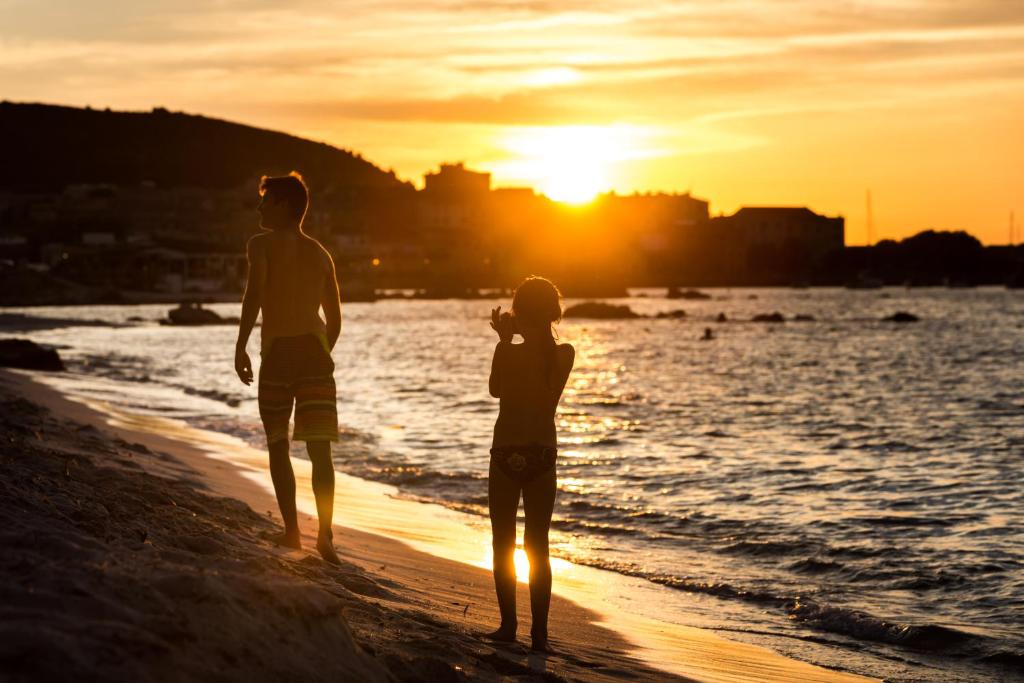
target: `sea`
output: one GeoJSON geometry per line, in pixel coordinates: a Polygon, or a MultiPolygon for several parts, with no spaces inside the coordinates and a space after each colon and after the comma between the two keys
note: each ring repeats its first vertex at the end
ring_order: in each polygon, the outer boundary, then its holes
{"type": "MultiPolygon", "coordinates": [[[[764,644],[803,660],[896,681],[1024,681],[1024,291],[999,288],[769,289],[706,289],[709,299],[667,299],[665,290],[641,289],[607,303],[626,304],[643,317],[620,320],[565,319],[557,328],[559,337],[577,348],[576,363],[557,413],[559,438],[558,492],[552,530],[552,553],[565,559],[646,580],[665,594],[663,619],[716,630],[726,637],[764,644]],[[901,310],[920,320],[902,324],[882,319],[901,310]],[[754,315],[781,312],[786,322],[753,322],[754,315]],[[681,309],[684,317],[655,317],[681,309]]],[[[491,307],[509,300],[387,300],[343,306],[342,338],[334,352],[342,434],[333,454],[337,468],[357,477],[394,484],[402,495],[485,516],[488,452],[498,405],[486,388],[495,335],[488,324],[491,307]]],[[[26,337],[57,348],[68,365],[63,388],[131,411],[176,418],[264,446],[254,387],[244,386],[233,373],[234,326],[178,327],[158,325],[168,305],[2,308],[1,337],[26,337]],[[19,331],[18,315],[62,320],[19,331]]],[[[239,304],[209,305],[221,315],[239,315],[239,304]]],[[[249,349],[258,360],[258,328],[249,349]]]]}

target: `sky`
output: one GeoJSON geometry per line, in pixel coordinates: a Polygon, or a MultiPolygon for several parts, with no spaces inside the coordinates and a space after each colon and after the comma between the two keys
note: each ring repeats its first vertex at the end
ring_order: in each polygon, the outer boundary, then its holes
{"type": "Polygon", "coordinates": [[[1024,235],[1024,0],[693,0],[630,2],[615,0],[447,0],[427,3],[399,0],[330,2],[245,0],[0,0],[0,99],[137,110],[161,106],[284,131],[349,149],[417,184],[443,161],[492,172],[494,186],[532,186],[555,198],[579,201],[599,191],[688,191],[711,202],[712,213],[729,213],[744,205],[807,206],[820,213],[845,216],[847,244],[866,243],[866,194],[870,190],[875,239],[906,237],[924,229],[966,229],[987,244],[1008,243],[1010,212],[1016,210],[1018,241],[1024,235]]]}

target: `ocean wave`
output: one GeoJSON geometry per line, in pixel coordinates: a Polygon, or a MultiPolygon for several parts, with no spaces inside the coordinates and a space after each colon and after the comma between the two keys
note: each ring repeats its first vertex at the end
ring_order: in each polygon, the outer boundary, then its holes
{"type": "Polygon", "coordinates": [[[898,645],[924,651],[950,653],[959,652],[965,657],[972,653],[979,657],[985,649],[991,647],[992,639],[936,624],[918,625],[889,621],[858,610],[819,604],[798,598],[786,608],[790,618],[818,629],[852,637],[856,639],[898,645]]]}
{"type": "Polygon", "coordinates": [[[917,624],[886,620],[859,610],[819,603],[802,597],[791,598],[771,591],[744,587],[721,581],[705,581],[691,578],[646,572],[632,565],[572,558],[578,562],[644,579],[677,590],[728,600],[736,600],[762,608],[782,609],[792,622],[816,631],[836,634],[861,642],[877,642],[943,657],[965,658],[984,663],[1003,665],[1019,670],[1024,661],[1024,652],[1011,643],[992,637],[970,633],[940,624],[917,624]]]}
{"type": "Polygon", "coordinates": [[[221,402],[230,407],[238,407],[242,401],[248,398],[237,394],[208,389],[198,389],[188,386],[179,386],[185,394],[198,396],[221,402]]]}
{"type": "Polygon", "coordinates": [[[871,516],[851,517],[848,521],[864,523],[875,526],[898,527],[947,527],[954,526],[956,522],[953,520],[937,517],[904,516],[896,515],[880,515],[876,516],[871,516]]]}
{"type": "Polygon", "coordinates": [[[439,493],[438,488],[449,490],[453,488],[460,492],[470,493],[482,487],[486,490],[486,475],[461,472],[444,472],[412,464],[388,464],[376,467],[367,463],[354,463],[350,461],[344,465],[347,472],[354,475],[402,487],[434,489],[433,493],[439,493]]]}
{"type": "Polygon", "coordinates": [[[797,542],[781,541],[740,540],[718,549],[721,553],[750,555],[758,557],[788,555],[800,552],[808,548],[810,544],[797,542]]]}
{"type": "Polygon", "coordinates": [[[823,560],[811,557],[807,557],[796,561],[786,567],[794,572],[812,574],[819,574],[844,571],[847,567],[842,563],[829,560],[823,560]]]}
{"type": "Polygon", "coordinates": [[[652,539],[656,536],[643,529],[631,526],[611,523],[605,523],[580,519],[562,518],[554,518],[551,523],[552,528],[568,533],[579,532],[585,532],[591,534],[599,534],[605,536],[628,536],[635,539],[652,539]]]}
{"type": "Polygon", "coordinates": [[[69,356],[66,363],[70,370],[86,374],[91,374],[110,379],[135,383],[149,383],[154,381],[149,361],[143,357],[111,353],[100,355],[69,356]]]}

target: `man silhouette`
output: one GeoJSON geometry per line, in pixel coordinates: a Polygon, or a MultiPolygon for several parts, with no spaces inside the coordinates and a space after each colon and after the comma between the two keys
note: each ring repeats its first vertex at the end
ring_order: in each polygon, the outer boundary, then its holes
{"type": "Polygon", "coordinates": [[[246,386],[253,382],[253,372],[246,346],[258,313],[262,308],[261,361],[258,385],[259,410],[267,438],[271,474],[285,529],[275,540],[281,546],[301,548],[296,509],[294,475],[290,461],[289,422],[294,404],[295,418],[294,441],[305,441],[312,468],[312,481],[319,521],[317,549],[326,562],[339,563],[332,541],[332,516],[334,504],[334,473],[330,442],[338,440],[336,393],[331,352],[340,334],[341,320],[340,299],[333,260],[321,244],[301,231],[308,204],[308,190],[301,176],[296,171],[286,176],[262,177],[259,189],[261,200],[257,208],[262,232],[252,237],[247,244],[248,272],[235,355],[235,370],[246,386]]]}

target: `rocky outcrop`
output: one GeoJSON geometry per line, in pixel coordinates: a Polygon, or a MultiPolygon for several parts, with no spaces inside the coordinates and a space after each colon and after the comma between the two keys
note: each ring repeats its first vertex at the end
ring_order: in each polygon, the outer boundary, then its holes
{"type": "Polygon", "coordinates": [[[197,302],[183,302],[176,308],[168,311],[168,317],[160,321],[161,324],[168,325],[190,326],[227,324],[237,324],[240,320],[236,317],[223,317],[211,310],[202,308],[202,304],[197,302]]]}
{"type": "Polygon", "coordinates": [[[884,317],[882,320],[886,322],[907,323],[920,321],[919,317],[911,313],[903,311],[899,311],[891,315],[884,317]]]}
{"type": "Polygon", "coordinates": [[[567,307],[563,314],[563,318],[615,319],[633,319],[642,317],[625,305],[618,305],[601,302],[587,301],[567,307]]]}
{"type": "Polygon", "coordinates": [[[710,295],[695,289],[689,289],[682,291],[676,287],[669,287],[666,293],[666,298],[671,299],[702,300],[708,300],[712,298],[710,295]]]}
{"type": "Polygon", "coordinates": [[[660,319],[681,319],[686,317],[686,311],[681,309],[674,309],[676,310],[665,311],[657,313],[654,317],[660,319]]]}
{"type": "Polygon", "coordinates": [[[2,339],[0,343],[0,366],[25,369],[51,371],[64,371],[65,367],[56,350],[42,347],[28,339],[2,339]]]}

